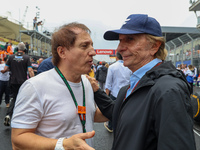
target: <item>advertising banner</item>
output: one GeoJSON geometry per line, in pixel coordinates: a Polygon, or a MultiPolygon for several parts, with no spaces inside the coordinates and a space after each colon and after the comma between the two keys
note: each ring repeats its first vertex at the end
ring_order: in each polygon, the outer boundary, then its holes
{"type": "Polygon", "coordinates": [[[99,55],[115,55],[116,54],[115,51],[117,50],[111,49],[95,49],[96,54],[99,55]]]}

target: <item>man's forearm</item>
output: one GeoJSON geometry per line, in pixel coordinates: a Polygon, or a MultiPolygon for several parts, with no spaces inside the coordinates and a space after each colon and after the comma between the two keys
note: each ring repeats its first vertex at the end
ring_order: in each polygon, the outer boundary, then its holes
{"type": "Polygon", "coordinates": [[[103,90],[99,89],[95,92],[94,93],[94,98],[97,105],[100,110],[101,110],[102,114],[110,120],[112,120],[112,113],[114,106],[114,102],[103,90]]]}
{"type": "MultiPolygon", "coordinates": [[[[44,137],[37,135],[34,133],[34,129],[19,129],[13,128],[12,131],[12,142],[13,150],[54,150],[57,142],[59,140],[44,137]]],[[[82,150],[94,150],[93,148],[88,145],[85,141],[85,139],[87,139],[91,138],[95,135],[95,131],[90,131],[92,132],[82,133],[76,134],[70,137],[63,140],[63,145],[64,149],[68,150],[69,149],[77,149],[81,147],[84,149],[82,150]]]]}
{"type": "Polygon", "coordinates": [[[17,134],[18,130],[21,130],[19,129],[12,129],[12,141],[13,149],[16,150],[23,150],[28,149],[30,150],[35,149],[40,150],[44,149],[42,150],[54,149],[57,141],[57,139],[53,139],[47,138],[37,135],[34,133],[28,132],[20,134],[17,134]]]}
{"type": "Polygon", "coordinates": [[[10,69],[8,68],[10,67],[6,66],[3,68],[5,69],[0,71],[3,73],[4,73],[8,71],[10,69]]]}
{"type": "Polygon", "coordinates": [[[29,68],[29,71],[28,69],[30,77],[34,77],[34,72],[32,68],[29,68]]]}
{"type": "Polygon", "coordinates": [[[30,77],[34,77],[34,72],[32,71],[30,72],[29,73],[30,77]]]}
{"type": "Polygon", "coordinates": [[[103,115],[99,109],[100,108],[97,108],[95,114],[94,118],[94,122],[105,122],[109,120],[109,119],[104,116],[103,115]]]}

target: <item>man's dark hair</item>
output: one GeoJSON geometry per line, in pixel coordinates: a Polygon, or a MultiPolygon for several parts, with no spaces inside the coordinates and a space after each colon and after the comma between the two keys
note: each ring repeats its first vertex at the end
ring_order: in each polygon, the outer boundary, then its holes
{"type": "Polygon", "coordinates": [[[104,61],[102,61],[102,65],[105,66],[106,62],[104,61]]]}
{"type": "Polygon", "coordinates": [[[123,60],[123,59],[120,53],[118,52],[117,51],[116,55],[119,60],[123,60]]]}

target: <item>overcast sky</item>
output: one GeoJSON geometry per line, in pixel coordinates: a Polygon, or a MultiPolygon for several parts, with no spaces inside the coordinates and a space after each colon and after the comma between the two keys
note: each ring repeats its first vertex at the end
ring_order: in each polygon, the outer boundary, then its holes
{"type": "Polygon", "coordinates": [[[47,0],[10,0],[8,1],[4,0],[3,4],[0,10],[0,15],[6,14],[4,12],[10,11],[15,19],[22,21],[27,5],[28,7],[27,12],[23,22],[31,24],[35,16],[37,11],[36,6],[38,6],[40,14],[39,20],[44,21],[43,29],[46,29],[52,31],[57,27],[66,23],[70,22],[75,21],[86,24],[90,28],[92,32],[92,38],[94,42],[94,49],[111,48],[115,49],[117,46],[117,42],[108,42],[103,39],[103,35],[105,31],[112,29],[116,29],[120,28],[123,23],[130,14],[137,14],[139,13],[146,14],[157,19],[161,26],[171,26],[192,27],[196,27],[197,21],[196,17],[194,12],[190,12],[189,9],[190,5],[188,0],[47,0]]]}

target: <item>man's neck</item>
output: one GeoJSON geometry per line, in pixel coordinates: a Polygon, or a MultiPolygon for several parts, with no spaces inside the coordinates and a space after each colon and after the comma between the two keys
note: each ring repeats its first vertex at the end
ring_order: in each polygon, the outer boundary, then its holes
{"type": "Polygon", "coordinates": [[[58,66],[58,68],[61,72],[65,78],[67,80],[74,83],[79,83],[81,80],[81,75],[79,75],[75,73],[72,71],[70,71],[65,68],[61,66],[58,66]]]}

